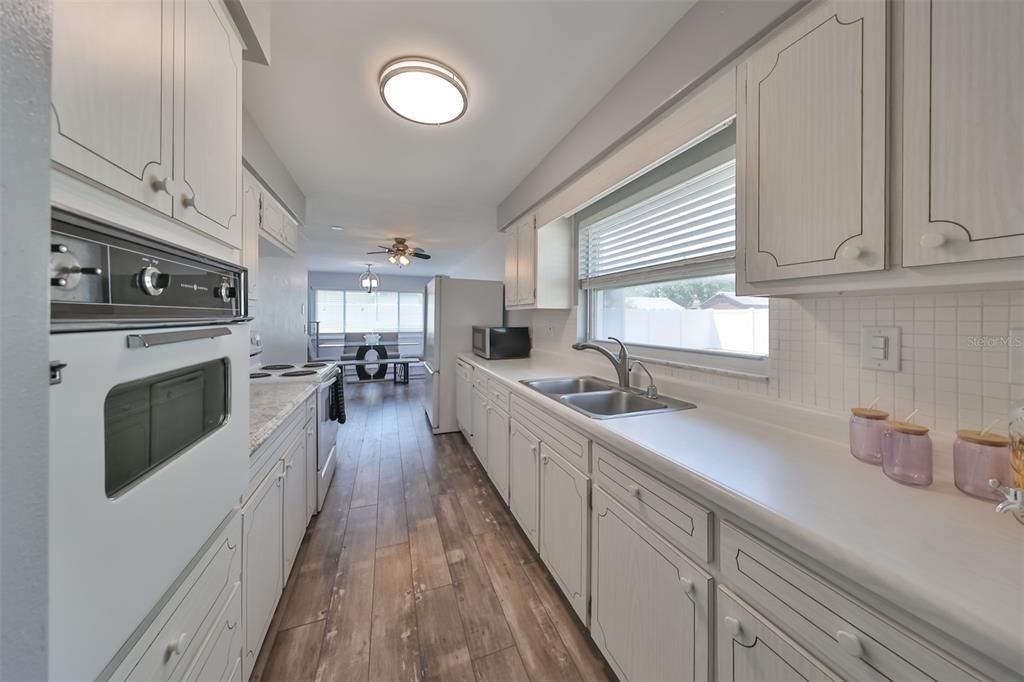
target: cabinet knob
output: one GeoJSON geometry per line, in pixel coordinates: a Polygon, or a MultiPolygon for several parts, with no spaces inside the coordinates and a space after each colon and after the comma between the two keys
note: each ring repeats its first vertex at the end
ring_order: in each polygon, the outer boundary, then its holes
{"type": "Polygon", "coordinates": [[[181,205],[187,208],[195,207],[195,196],[193,195],[183,194],[181,198],[181,205]]]}
{"type": "Polygon", "coordinates": [[[739,620],[731,616],[726,616],[724,619],[725,626],[728,633],[733,637],[739,637],[742,631],[742,626],[739,620]]]}
{"type": "Polygon", "coordinates": [[[541,454],[541,460],[544,465],[547,465],[549,460],[549,456],[545,454],[541,454]]]}
{"type": "Polygon", "coordinates": [[[679,580],[682,586],[684,593],[689,594],[694,591],[694,584],[692,580],[686,577],[680,577],[679,580]]]}
{"type": "Polygon", "coordinates": [[[170,642],[167,646],[167,651],[169,655],[179,655],[184,651],[188,638],[188,632],[182,632],[178,637],[170,642]]]}
{"type": "Polygon", "coordinates": [[[863,654],[863,645],[857,634],[842,630],[836,632],[836,639],[840,647],[844,652],[853,657],[860,658],[863,654]]]}
{"type": "Polygon", "coordinates": [[[169,195],[173,195],[173,186],[170,177],[151,176],[149,184],[151,189],[155,192],[163,192],[169,195]]]}
{"type": "Polygon", "coordinates": [[[932,231],[922,235],[919,241],[922,247],[930,249],[936,249],[945,245],[947,240],[944,234],[938,232],[932,231]]]}
{"type": "Polygon", "coordinates": [[[627,487],[631,495],[639,499],[642,495],[642,490],[638,485],[632,484],[627,487]]]}
{"type": "Polygon", "coordinates": [[[848,261],[854,261],[860,259],[864,255],[864,251],[861,247],[850,245],[842,249],[841,256],[848,261]]]}

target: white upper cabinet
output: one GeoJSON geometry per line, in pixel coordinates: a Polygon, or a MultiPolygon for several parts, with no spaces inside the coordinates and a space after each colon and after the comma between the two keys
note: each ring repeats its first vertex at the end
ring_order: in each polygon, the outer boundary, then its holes
{"type": "Polygon", "coordinates": [[[242,103],[241,43],[222,4],[213,0],[140,0],[136,2],[80,2],[57,0],[54,4],[54,29],[51,156],[58,165],[178,220],[232,248],[241,247],[241,164],[242,103]]]}
{"type": "Polygon", "coordinates": [[[903,264],[908,266],[1024,256],[1024,76],[1024,40],[1024,2],[907,2],[904,7],[903,179],[903,264]]]}
{"type": "Polygon", "coordinates": [[[185,0],[176,5],[179,45],[176,51],[176,71],[175,180],[174,216],[224,242],[237,246],[241,245],[241,191],[242,85],[241,46],[230,19],[220,2],[213,0],[185,0]]]}
{"type": "Polygon", "coordinates": [[[535,216],[531,215],[519,225],[516,232],[517,272],[517,293],[516,304],[526,306],[535,304],[537,299],[537,257],[535,216]]]}
{"type": "Polygon", "coordinates": [[[261,196],[260,188],[256,180],[249,173],[244,173],[243,180],[243,189],[242,220],[243,230],[241,262],[248,269],[248,295],[250,300],[258,300],[256,283],[258,278],[259,255],[260,207],[261,196]]]}
{"type": "Polygon", "coordinates": [[[737,118],[738,192],[747,282],[880,270],[886,265],[886,80],[887,56],[886,3],[876,0],[834,0],[814,4],[752,52],[738,70],[737,118]]]}
{"type": "Polygon", "coordinates": [[[164,213],[171,214],[172,200],[169,181],[172,171],[173,3],[169,0],[162,2],[75,2],[59,0],[53,4],[52,121],[51,156],[59,164],[164,213]]]}
{"type": "Polygon", "coordinates": [[[505,285],[505,303],[507,307],[525,309],[568,309],[571,305],[571,284],[572,280],[571,251],[572,228],[569,219],[560,219],[541,227],[536,226],[534,214],[530,214],[508,228],[506,232],[505,285]]]}

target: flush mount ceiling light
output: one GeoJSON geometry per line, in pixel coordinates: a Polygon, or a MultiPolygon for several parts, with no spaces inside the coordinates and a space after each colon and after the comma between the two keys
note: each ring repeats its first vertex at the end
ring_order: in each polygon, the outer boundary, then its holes
{"type": "Polygon", "coordinates": [[[418,57],[404,57],[388,63],[381,71],[379,78],[380,93],[384,102],[396,115],[413,122],[429,125],[440,125],[452,122],[464,115],[468,105],[468,95],[464,82],[454,70],[434,60],[418,57]]]}
{"type": "Polygon", "coordinates": [[[371,271],[371,265],[367,263],[367,269],[360,277],[360,287],[368,293],[373,293],[378,290],[380,283],[379,277],[371,271]]]}

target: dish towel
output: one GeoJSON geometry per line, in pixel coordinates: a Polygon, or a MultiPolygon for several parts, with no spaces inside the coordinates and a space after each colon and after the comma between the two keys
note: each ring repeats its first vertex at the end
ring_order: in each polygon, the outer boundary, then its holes
{"type": "Polygon", "coordinates": [[[332,385],[331,390],[330,397],[329,418],[341,424],[346,422],[344,387],[344,381],[340,375],[332,385]]]}

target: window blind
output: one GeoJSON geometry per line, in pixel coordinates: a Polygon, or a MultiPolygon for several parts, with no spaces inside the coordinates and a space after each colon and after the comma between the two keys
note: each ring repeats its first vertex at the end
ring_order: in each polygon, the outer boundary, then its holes
{"type": "Polygon", "coordinates": [[[733,159],[661,192],[581,228],[579,238],[579,279],[583,288],[598,288],[637,279],[636,275],[671,271],[677,274],[684,267],[695,275],[706,274],[693,265],[732,259],[735,251],[736,207],[736,190],[735,163],[733,159]]]}

